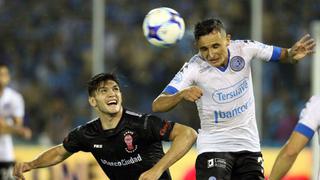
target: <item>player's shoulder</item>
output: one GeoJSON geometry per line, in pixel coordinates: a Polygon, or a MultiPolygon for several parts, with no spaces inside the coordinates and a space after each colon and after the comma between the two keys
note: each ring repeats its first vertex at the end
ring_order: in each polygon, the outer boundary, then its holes
{"type": "Polygon", "coordinates": [[[191,67],[194,68],[201,68],[201,67],[206,65],[207,64],[204,59],[203,59],[199,53],[195,54],[192,58],[191,56],[190,60],[183,66],[187,66],[186,65],[191,67]]]}
{"type": "Polygon", "coordinates": [[[10,87],[6,87],[4,90],[4,92],[5,96],[6,96],[14,101],[14,102],[19,101],[23,101],[23,97],[19,92],[14,89],[10,87]]]}
{"type": "Polygon", "coordinates": [[[143,113],[140,112],[127,109],[125,109],[124,112],[123,116],[126,121],[130,123],[140,123],[138,124],[144,123],[141,121],[143,121],[146,115],[147,114],[143,113]]]}
{"type": "Polygon", "coordinates": [[[139,112],[127,109],[124,110],[124,115],[125,115],[129,118],[137,119],[138,117],[138,119],[142,117],[144,114],[144,113],[139,112]]]}
{"type": "Polygon", "coordinates": [[[310,101],[320,103],[320,95],[313,95],[310,99],[310,101]]]}
{"type": "Polygon", "coordinates": [[[99,132],[100,126],[99,124],[100,122],[99,118],[94,118],[96,119],[93,119],[86,123],[82,125],[80,125],[73,129],[72,131],[74,131],[80,134],[84,134],[92,132],[92,133],[96,133],[99,132]]]}
{"type": "Polygon", "coordinates": [[[10,87],[6,87],[4,90],[5,93],[11,96],[22,97],[22,95],[16,90],[10,87]]]}
{"type": "Polygon", "coordinates": [[[229,47],[236,49],[243,48],[251,46],[256,46],[258,45],[257,41],[251,40],[231,40],[230,43],[229,47]]]}
{"type": "Polygon", "coordinates": [[[126,121],[131,125],[129,126],[134,126],[145,127],[149,120],[157,119],[158,117],[154,115],[146,113],[143,113],[126,109],[124,113],[124,114],[126,121]]]}
{"type": "Polygon", "coordinates": [[[320,107],[320,95],[313,95],[307,103],[306,107],[308,108],[310,107],[314,108],[312,107],[317,108],[318,108],[319,105],[320,107]]]}

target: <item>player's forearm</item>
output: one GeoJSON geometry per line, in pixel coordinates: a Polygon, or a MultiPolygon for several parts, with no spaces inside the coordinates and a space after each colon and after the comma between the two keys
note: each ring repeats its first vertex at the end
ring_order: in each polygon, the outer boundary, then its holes
{"type": "Polygon", "coordinates": [[[152,111],[155,112],[164,112],[168,111],[173,108],[183,99],[182,92],[177,92],[176,94],[170,95],[162,94],[157,97],[153,102],[152,105],[152,111]]]}
{"type": "Polygon", "coordinates": [[[21,127],[15,126],[11,126],[6,124],[2,124],[1,126],[0,124],[0,134],[11,134],[20,135],[21,133],[20,134],[21,127]]]}
{"type": "Polygon", "coordinates": [[[280,180],[290,169],[294,162],[297,157],[298,154],[287,154],[283,148],[280,152],[279,156],[278,156],[274,165],[271,172],[269,180],[280,180]]]}
{"type": "Polygon", "coordinates": [[[197,133],[191,128],[188,128],[175,137],[174,140],[173,140],[170,148],[165,155],[155,166],[155,168],[158,168],[162,172],[169,168],[172,165],[186,154],[190,149],[194,143],[197,137],[197,133]]]}
{"type": "Polygon", "coordinates": [[[58,145],[46,151],[41,154],[34,160],[28,163],[32,169],[34,169],[46,167],[52,166],[61,162],[67,158],[72,154],[66,151],[62,145],[58,145]]]}

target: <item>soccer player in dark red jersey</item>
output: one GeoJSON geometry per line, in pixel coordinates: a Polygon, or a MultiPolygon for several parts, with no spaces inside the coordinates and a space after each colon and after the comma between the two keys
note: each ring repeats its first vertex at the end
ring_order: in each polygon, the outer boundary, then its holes
{"type": "Polygon", "coordinates": [[[73,154],[79,151],[91,152],[107,176],[112,180],[119,180],[128,179],[133,180],[137,179],[142,180],[150,180],[161,179],[166,180],[171,178],[168,168],[186,154],[196,140],[197,134],[192,128],[176,123],[160,119],[159,117],[149,114],[143,114],[125,109],[122,105],[122,94],[120,90],[119,83],[113,74],[101,73],[91,78],[88,84],[89,100],[90,105],[96,110],[98,117],[84,125],[78,127],[71,131],[64,140],[62,144],[56,146],[46,151],[31,162],[16,163],[14,170],[14,175],[19,179],[24,179],[23,173],[33,169],[51,166],[63,161],[73,154]],[[162,145],[162,140],[167,141],[172,141],[171,147],[165,154],[162,145]]]}

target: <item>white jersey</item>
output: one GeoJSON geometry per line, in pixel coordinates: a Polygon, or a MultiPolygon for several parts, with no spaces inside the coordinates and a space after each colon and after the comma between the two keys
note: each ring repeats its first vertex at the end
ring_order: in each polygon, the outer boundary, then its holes
{"type": "MultiPolygon", "coordinates": [[[[5,88],[2,95],[0,95],[0,117],[4,118],[4,119],[8,124],[12,124],[12,117],[21,117],[21,119],[24,115],[24,102],[22,96],[17,92],[10,88],[5,88]]],[[[7,135],[0,135],[0,162],[10,162],[14,161],[14,155],[12,139],[10,135],[6,134],[7,135]]]]}
{"type": "MultiPolygon", "coordinates": [[[[318,110],[320,106],[320,95],[314,95],[316,96],[312,96],[306,105],[306,106],[301,112],[299,121],[294,130],[295,131],[305,136],[310,140],[311,140],[315,132],[318,131],[318,135],[320,135],[320,111],[318,110]]],[[[320,173],[318,176],[318,179],[320,179],[320,173]]]]}
{"type": "Polygon", "coordinates": [[[228,63],[226,67],[214,67],[201,58],[199,53],[190,59],[175,76],[163,92],[173,94],[183,89],[192,85],[199,86],[203,91],[203,95],[196,103],[201,123],[201,128],[198,135],[197,144],[198,153],[209,152],[234,152],[246,150],[253,152],[260,152],[260,141],[256,123],[255,112],[255,105],[253,92],[250,61],[253,59],[260,59],[266,61],[278,61],[281,53],[281,48],[267,45],[254,41],[247,41],[237,40],[231,42],[228,48],[228,63]]]}
{"type": "Polygon", "coordinates": [[[316,131],[318,131],[319,134],[320,132],[319,128],[320,126],[320,111],[318,110],[320,106],[320,95],[314,95],[316,96],[312,96],[306,105],[306,107],[301,111],[300,115],[300,119],[294,130],[302,134],[308,138],[311,139],[316,131]]]}

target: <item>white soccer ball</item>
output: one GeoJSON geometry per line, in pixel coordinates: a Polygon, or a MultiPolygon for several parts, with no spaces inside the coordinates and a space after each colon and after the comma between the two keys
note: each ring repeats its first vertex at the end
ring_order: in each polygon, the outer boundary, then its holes
{"type": "Polygon", "coordinates": [[[143,29],[144,35],[148,41],[152,44],[156,46],[163,47],[168,47],[174,44],[182,38],[184,34],[185,30],[185,24],[183,19],[178,12],[170,8],[165,7],[161,7],[152,10],[146,15],[143,24],[143,29]]]}

